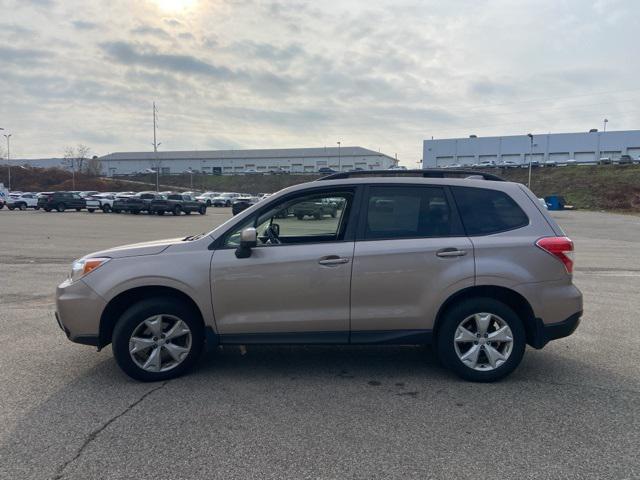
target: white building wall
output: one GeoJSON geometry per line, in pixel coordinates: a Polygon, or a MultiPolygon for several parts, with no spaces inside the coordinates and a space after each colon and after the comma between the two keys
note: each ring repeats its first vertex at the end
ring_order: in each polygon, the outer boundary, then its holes
{"type": "MultiPolygon", "coordinates": [[[[545,162],[551,159],[575,159],[579,161],[596,161],[600,158],[606,156],[616,159],[625,154],[631,155],[636,161],[640,155],[640,130],[627,131],[544,134],[533,134],[533,160],[545,162]]],[[[512,136],[425,140],[423,144],[423,168],[441,167],[451,164],[471,165],[486,160],[494,160],[498,162],[511,161],[522,163],[528,162],[531,148],[531,139],[526,135],[512,136]]]]}

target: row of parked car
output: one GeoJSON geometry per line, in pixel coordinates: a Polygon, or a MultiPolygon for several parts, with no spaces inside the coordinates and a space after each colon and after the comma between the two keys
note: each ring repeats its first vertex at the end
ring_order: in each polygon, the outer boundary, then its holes
{"type": "Polygon", "coordinates": [[[86,191],[59,191],[55,192],[12,192],[5,198],[0,197],[0,210],[6,206],[9,210],[43,209],[48,212],[53,211],[63,212],[67,210],[86,210],[91,213],[100,210],[106,213],[127,213],[138,214],[142,213],[162,215],[169,213],[175,215],[197,213],[205,215],[208,207],[232,207],[234,215],[265,198],[269,194],[250,195],[231,192],[153,192],[108,192],[86,191]]]}
{"type": "MultiPolygon", "coordinates": [[[[610,165],[614,164],[623,165],[631,165],[635,163],[640,163],[640,158],[634,159],[629,155],[623,155],[618,158],[602,157],[597,161],[592,161],[588,162],[571,158],[566,160],[559,161],[555,160],[549,160],[545,162],[532,161],[530,165],[534,168],[543,167],[569,166],[576,165],[610,165]]],[[[520,163],[508,160],[499,162],[488,160],[470,165],[452,164],[441,167],[444,168],[465,168],[469,167],[474,168],[528,168],[530,163],[520,163]]]]}

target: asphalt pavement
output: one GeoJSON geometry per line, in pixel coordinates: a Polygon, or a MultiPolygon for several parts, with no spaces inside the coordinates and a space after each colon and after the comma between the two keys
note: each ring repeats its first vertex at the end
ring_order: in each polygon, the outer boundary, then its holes
{"type": "Polygon", "coordinates": [[[115,365],[110,346],[102,351],[68,342],[53,320],[53,290],[68,272],[72,260],[86,253],[121,244],[198,233],[212,229],[230,216],[229,209],[209,209],[207,216],[160,217],[90,213],[0,212],[0,479],[166,479],[398,478],[515,479],[640,478],[640,221],[640,217],[592,212],[561,212],[554,215],[577,245],[575,281],[585,296],[585,315],[577,332],[538,351],[528,348],[521,366],[506,380],[493,384],[466,383],[440,367],[427,347],[249,347],[245,356],[236,348],[217,349],[205,355],[191,375],[159,384],[141,384],[127,378],[115,365]]]}

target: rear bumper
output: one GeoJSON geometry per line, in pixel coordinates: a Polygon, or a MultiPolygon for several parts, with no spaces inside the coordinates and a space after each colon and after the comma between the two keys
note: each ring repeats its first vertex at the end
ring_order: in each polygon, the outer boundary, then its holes
{"type": "Polygon", "coordinates": [[[579,311],[564,320],[560,322],[549,324],[545,324],[540,318],[536,318],[536,326],[535,331],[530,343],[534,348],[541,349],[550,341],[569,336],[576,330],[580,323],[581,317],[583,312],[579,311]]]}

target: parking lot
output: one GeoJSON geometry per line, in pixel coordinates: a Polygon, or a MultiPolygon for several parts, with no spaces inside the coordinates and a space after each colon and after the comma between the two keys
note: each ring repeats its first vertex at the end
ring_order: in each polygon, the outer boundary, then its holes
{"type": "Polygon", "coordinates": [[[640,478],[640,471],[640,217],[581,211],[553,214],[577,245],[575,281],[585,296],[585,316],[576,333],[539,351],[529,348],[521,365],[508,379],[496,384],[467,384],[440,367],[426,347],[249,347],[245,356],[231,346],[205,354],[193,374],[161,384],[143,384],[130,380],[117,368],[109,346],[97,354],[93,348],[69,343],[53,319],[53,289],[67,274],[72,260],[89,252],[121,244],[206,232],[230,217],[230,208],[208,209],[207,214],[165,218],[154,216],[0,211],[0,479],[35,478],[142,478],[367,478],[640,478]]]}

